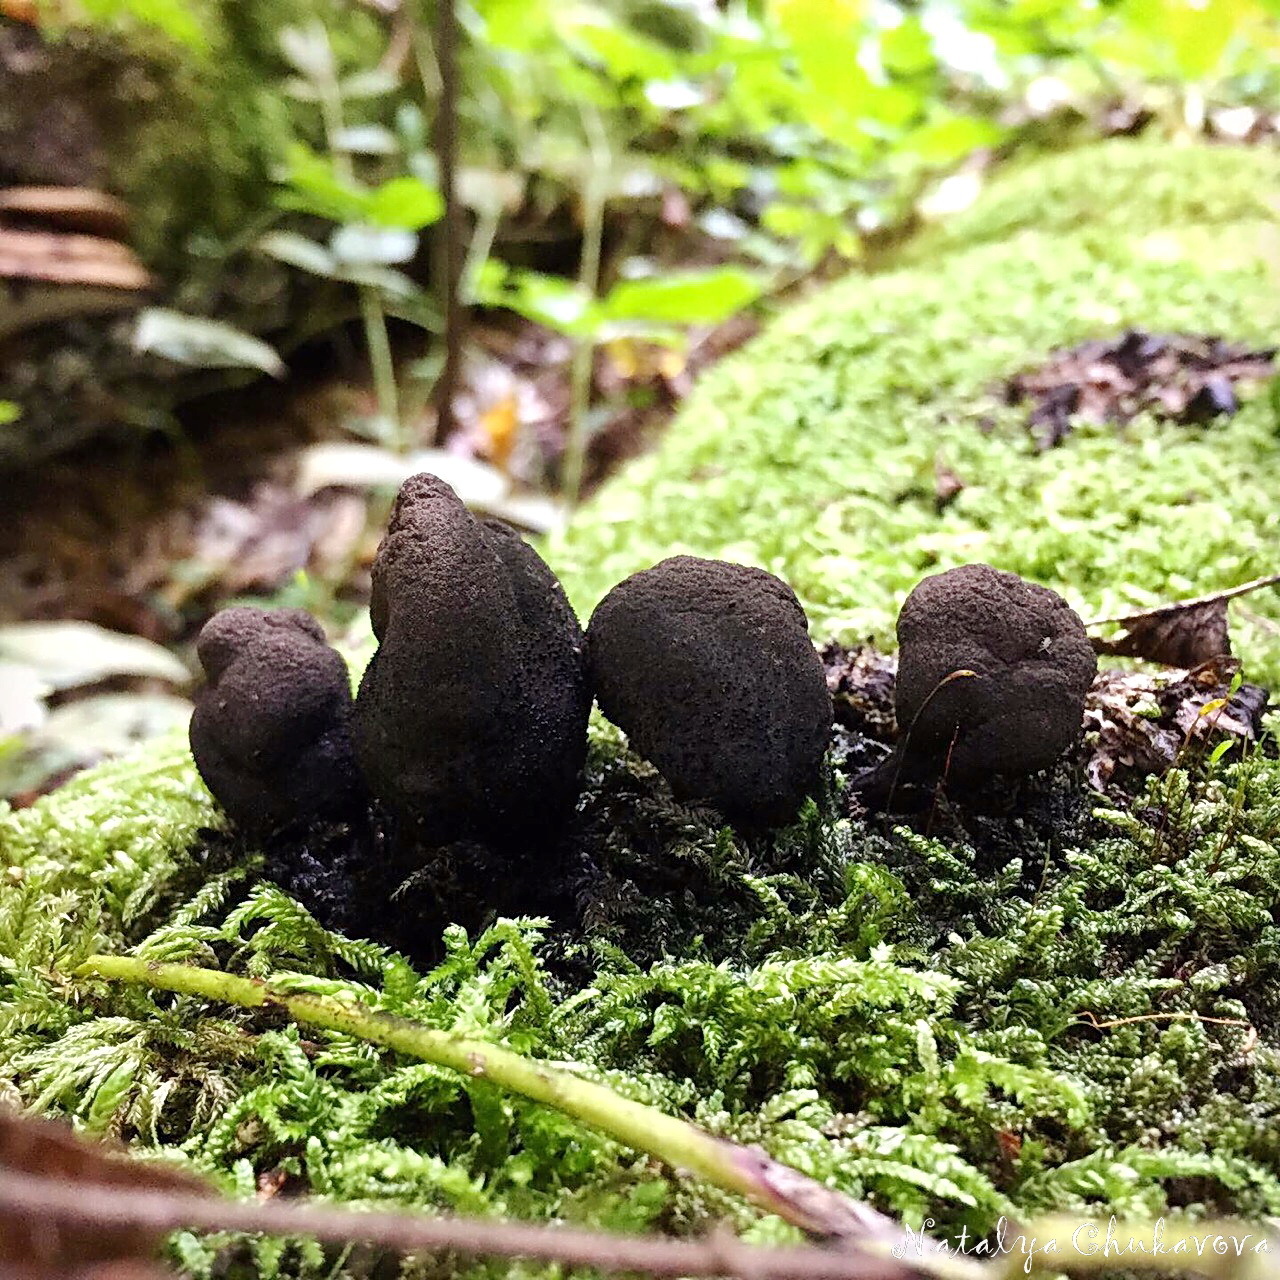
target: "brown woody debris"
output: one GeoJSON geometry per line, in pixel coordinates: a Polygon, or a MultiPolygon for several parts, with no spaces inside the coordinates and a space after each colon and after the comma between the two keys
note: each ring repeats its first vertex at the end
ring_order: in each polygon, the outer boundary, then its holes
{"type": "Polygon", "coordinates": [[[84,187],[54,186],[21,186],[0,189],[0,221],[9,224],[81,233],[123,241],[127,239],[130,229],[128,208],[123,202],[108,193],[84,187]]]}
{"type": "MultiPolygon", "coordinates": [[[[64,1126],[0,1108],[0,1172],[59,1183],[109,1189],[162,1191],[200,1195],[213,1194],[210,1188],[195,1176],[177,1167],[130,1159],[108,1147],[83,1141],[64,1126]]],[[[6,1211],[0,1203],[0,1273],[6,1277],[19,1275],[30,1280],[49,1280],[69,1276],[136,1276],[156,1274],[147,1264],[162,1243],[163,1234],[137,1226],[105,1226],[89,1219],[83,1225],[60,1221],[55,1228],[45,1217],[37,1219],[19,1210],[6,1211]]]]}
{"type": "Polygon", "coordinates": [[[115,241],[95,236],[0,228],[0,280],[40,281],[58,284],[92,286],[142,292],[151,286],[152,278],[130,248],[115,241]]]}

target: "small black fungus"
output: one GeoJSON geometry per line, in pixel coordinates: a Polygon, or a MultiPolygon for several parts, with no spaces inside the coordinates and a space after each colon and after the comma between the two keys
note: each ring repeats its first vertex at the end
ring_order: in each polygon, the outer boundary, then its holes
{"type": "Polygon", "coordinates": [[[190,742],[196,765],[208,788],[237,827],[262,835],[323,816],[337,816],[361,802],[364,794],[354,757],[351,738],[353,705],[348,670],[341,656],[328,644],[321,626],[303,610],[239,607],[222,610],[207,623],[198,637],[197,652],[208,682],[198,695],[190,726],[190,742]]]}
{"type": "Polygon", "coordinates": [[[614,586],[595,611],[587,631],[588,665],[598,701],[605,715],[626,732],[634,749],[657,767],[678,799],[710,802],[735,821],[775,825],[790,818],[817,783],[832,724],[832,705],[821,660],[808,637],[806,615],[787,584],[759,568],[677,555],[614,586]]]}
{"type": "Polygon", "coordinates": [[[424,846],[471,841],[493,846],[516,845],[554,831],[571,812],[579,793],[590,700],[585,678],[582,630],[553,573],[530,546],[502,523],[476,519],[446,483],[427,474],[412,477],[401,487],[373,568],[371,621],[380,645],[362,680],[356,703],[356,751],[372,792],[408,823],[424,846]]]}
{"type": "Polygon", "coordinates": [[[1026,775],[1050,767],[1081,734],[1085,697],[1096,673],[1096,658],[1080,618],[1056,592],[985,564],[973,564],[926,578],[909,594],[898,618],[899,664],[894,704],[902,737],[900,755],[964,785],[996,776],[1026,775]]]}

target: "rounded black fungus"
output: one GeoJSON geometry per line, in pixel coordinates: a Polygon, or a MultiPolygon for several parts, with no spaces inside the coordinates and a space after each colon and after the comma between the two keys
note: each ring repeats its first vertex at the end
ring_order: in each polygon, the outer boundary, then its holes
{"type": "Polygon", "coordinates": [[[553,573],[532,548],[504,525],[475,518],[446,483],[431,475],[417,475],[401,487],[373,568],[371,618],[379,645],[360,686],[356,704],[356,750],[372,792],[413,825],[418,840],[431,846],[469,840],[492,845],[517,844],[554,830],[570,813],[579,793],[590,701],[584,671],[582,630],[553,573]]]}
{"type": "Polygon", "coordinates": [[[1085,697],[1096,673],[1096,658],[1080,618],[1056,592],[985,564],[973,564],[926,578],[911,591],[898,618],[899,665],[894,705],[900,730],[899,759],[926,765],[959,784],[978,782],[995,775],[1026,775],[1051,766],[1081,734],[1085,697]]]}
{"type": "Polygon", "coordinates": [[[597,607],[587,631],[589,669],[601,710],[628,735],[632,747],[656,766],[679,799],[710,802],[732,819],[747,823],[778,823],[793,816],[804,796],[814,790],[831,731],[833,711],[822,662],[809,639],[805,613],[788,585],[761,569],[679,555],[636,574],[616,586],[597,607]]]}
{"type": "Polygon", "coordinates": [[[352,750],[352,698],[348,670],[341,656],[328,645],[320,625],[303,610],[238,607],[221,611],[206,624],[197,640],[197,654],[208,680],[198,695],[190,726],[190,742],[196,765],[208,788],[237,827],[261,835],[322,816],[337,816],[362,801],[364,794],[352,750]]]}

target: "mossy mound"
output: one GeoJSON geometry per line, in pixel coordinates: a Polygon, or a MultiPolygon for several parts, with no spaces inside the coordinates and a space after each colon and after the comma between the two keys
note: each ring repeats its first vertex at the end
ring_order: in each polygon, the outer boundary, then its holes
{"type": "Polygon", "coordinates": [[[96,20],[63,27],[51,16],[37,28],[0,16],[0,185],[92,186],[122,197],[129,209],[129,241],[156,281],[146,296],[125,293],[104,319],[100,301],[88,310],[74,290],[65,289],[31,312],[47,319],[6,326],[0,372],[0,399],[14,401],[22,411],[16,421],[0,424],[0,470],[22,470],[106,433],[136,437],[139,427],[171,431],[173,406],[235,378],[196,370],[132,350],[134,313],[146,300],[286,341],[301,330],[315,288],[253,248],[257,236],[274,218],[277,172],[297,129],[304,134],[310,110],[294,113],[279,87],[287,69],[278,44],[282,30],[323,22],[341,56],[358,52],[371,66],[384,42],[375,14],[332,0],[200,0],[190,5],[99,5],[96,20]]]}
{"type": "Polygon", "coordinates": [[[1001,174],[975,204],[908,243],[902,256],[908,262],[919,262],[945,250],[961,250],[992,243],[1007,244],[1011,237],[1027,232],[1050,236],[1082,234],[1105,248],[1120,239],[1167,229],[1238,227],[1242,223],[1273,223],[1280,209],[1280,157],[1267,148],[1184,146],[1117,139],[1054,158],[1026,159],[1001,174]]]}
{"type": "MultiPolygon", "coordinates": [[[[1082,1209],[1138,1215],[1182,1208],[1280,1214],[1280,764],[1262,753],[1179,767],[1124,806],[1100,801],[1067,768],[1012,789],[982,813],[941,806],[914,830],[848,819],[839,768],[793,826],[765,837],[737,837],[706,810],[680,806],[597,717],[580,826],[593,856],[581,926],[568,937],[537,922],[501,922],[477,938],[448,930],[437,969],[327,931],[262,876],[259,852],[209,832],[219,821],[179,741],[84,775],[29,811],[0,813],[0,1089],[31,1104],[181,1155],[246,1195],[262,1175],[339,1199],[682,1231],[727,1218],[753,1238],[783,1237],[789,1228],[488,1083],[397,1058],[342,1035],[299,1031],[271,1015],[128,989],[78,985],[65,975],[95,947],[276,975],[563,1062],[778,1157],[905,1218],[983,1234],[1000,1214],[1082,1209]]],[[[1247,190],[1240,227],[1187,224],[1099,241],[1034,231],[877,279],[854,278],[784,317],[749,351],[710,375],[662,450],[616,482],[551,550],[583,612],[624,575],[678,550],[752,560],[790,580],[823,633],[889,635],[896,604],[926,571],[979,558],[1048,583],[1093,613],[1224,585],[1273,569],[1278,516],[1266,490],[1278,447],[1264,400],[1217,427],[1084,428],[1043,456],[987,392],[995,380],[1056,346],[1129,324],[1265,341],[1280,311],[1263,259],[1242,259],[1258,196],[1247,190]],[[968,487],[939,515],[931,484],[939,449],[968,487]],[[1233,263],[1218,269],[1189,248],[1209,234],[1231,241],[1233,263]]],[[[329,1274],[336,1258],[312,1247],[183,1238],[175,1246],[189,1268],[207,1275],[220,1249],[247,1250],[259,1275],[329,1274]]],[[[1150,149],[1106,149],[1053,162],[1044,181],[1071,170],[1097,190],[1160,161],[1150,149]]],[[[1280,649],[1264,628],[1243,626],[1240,647],[1255,679],[1280,673],[1280,649]]],[[[1194,161],[1214,190],[1232,154],[1203,152],[1194,161]]]]}
{"type": "MultiPolygon", "coordinates": [[[[615,581],[669,554],[723,556],[766,568],[791,583],[809,614],[814,635],[890,642],[898,606],[921,576],[967,562],[984,561],[1057,589],[1086,618],[1116,615],[1155,603],[1226,587],[1275,571],[1280,527],[1273,477],[1280,455],[1275,408],[1261,394],[1234,417],[1204,428],[1164,425],[1145,417],[1123,428],[1080,425],[1063,447],[1039,455],[1023,426],[1024,411],[1001,406],[997,384],[1056,348],[1134,328],[1214,334],[1266,346],[1280,329],[1280,292],[1274,274],[1275,225],[1262,212],[1280,197],[1280,167],[1273,157],[1221,150],[1109,144],[1055,159],[996,184],[966,221],[982,244],[873,279],[855,275],[783,315],[751,348],[707,374],[659,451],[629,468],[549,550],[580,612],[587,613],[615,581]],[[966,486],[940,514],[935,499],[935,464],[940,459],[966,486]]],[[[1280,593],[1255,595],[1235,625],[1249,674],[1267,684],[1280,680],[1280,593]]]]}

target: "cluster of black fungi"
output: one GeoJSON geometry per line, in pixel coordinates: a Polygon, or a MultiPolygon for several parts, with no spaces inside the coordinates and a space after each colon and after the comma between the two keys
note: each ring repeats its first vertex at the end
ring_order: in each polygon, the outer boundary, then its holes
{"type": "MultiPolygon", "coordinates": [[[[580,797],[592,700],[663,777],[676,800],[711,805],[744,831],[785,824],[819,785],[832,734],[833,704],[802,606],[786,583],[761,569],[681,555],[625,579],[601,601],[584,632],[553,573],[533,548],[502,523],[478,518],[437,477],[419,474],[401,488],[374,564],[370,615],[379,646],[353,699],[345,664],[314,619],[299,609],[230,608],[215,616],[199,635],[198,655],[207,676],[191,721],[191,747],[201,776],[237,829],[256,838],[379,805],[420,849],[465,841],[494,851],[546,837],[569,819],[580,797]]],[[[1053,764],[1077,739],[1096,660],[1080,619],[1056,593],[989,566],[976,563],[926,578],[911,592],[898,618],[897,744],[887,759],[852,782],[870,808],[903,783],[938,779],[960,786],[1036,772],[1053,764]]]]}

